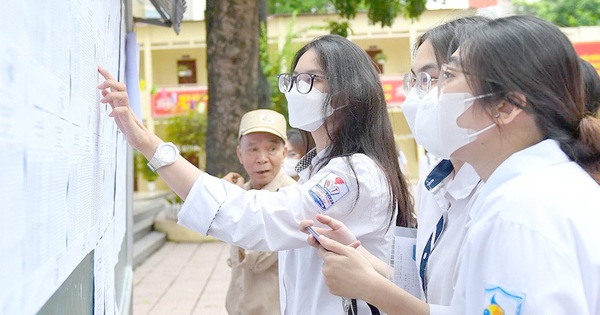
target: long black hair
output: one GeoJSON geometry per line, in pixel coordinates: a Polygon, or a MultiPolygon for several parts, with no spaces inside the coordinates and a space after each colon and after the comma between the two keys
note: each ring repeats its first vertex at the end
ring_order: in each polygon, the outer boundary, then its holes
{"type": "Polygon", "coordinates": [[[533,115],[537,126],[545,138],[557,140],[561,148],[571,159],[579,164],[600,183],[600,120],[587,114],[585,109],[583,77],[579,59],[569,39],[555,25],[542,19],[530,16],[511,16],[490,21],[470,34],[468,39],[460,45],[460,59],[467,81],[477,96],[494,92],[494,96],[479,100],[479,104],[491,114],[491,108],[503,99],[533,115]],[[520,94],[525,97],[525,104],[515,96],[520,94]]]}
{"type": "Polygon", "coordinates": [[[440,66],[448,61],[449,56],[457,50],[460,44],[460,39],[463,37],[457,34],[467,33],[481,25],[487,23],[491,19],[481,16],[464,16],[447,22],[430,29],[417,38],[413,51],[413,59],[417,50],[425,41],[429,40],[433,48],[437,64],[440,66]]]}
{"type": "Polygon", "coordinates": [[[332,125],[325,124],[330,143],[321,162],[320,167],[326,165],[333,157],[347,157],[350,168],[355,171],[349,158],[353,154],[362,153],[370,157],[381,167],[387,178],[391,195],[389,208],[391,224],[396,210],[398,209],[396,224],[400,226],[410,226],[414,203],[408,188],[408,182],[399,167],[398,157],[383,91],[377,69],[375,64],[362,48],[343,37],[336,35],[327,35],[317,38],[300,49],[293,58],[292,69],[296,67],[299,59],[306,52],[312,49],[317,54],[320,65],[326,74],[329,90],[328,98],[323,107],[324,114],[329,106],[341,109],[335,111],[330,120],[332,125]]]}
{"type": "Polygon", "coordinates": [[[600,77],[597,71],[592,64],[585,60],[581,58],[579,60],[582,68],[584,84],[585,88],[585,101],[586,111],[588,115],[596,116],[598,112],[600,105],[600,77]]]}

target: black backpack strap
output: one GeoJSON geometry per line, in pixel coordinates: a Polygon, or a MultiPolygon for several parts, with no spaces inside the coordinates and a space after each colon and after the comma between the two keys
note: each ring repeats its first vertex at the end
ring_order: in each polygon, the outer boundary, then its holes
{"type": "MultiPolygon", "coordinates": [[[[347,315],[358,315],[358,310],[357,301],[356,299],[352,299],[351,302],[351,307],[348,311],[347,315]]],[[[374,306],[370,304],[367,303],[368,306],[372,315],[381,315],[380,311],[374,306]]]]}
{"type": "Polygon", "coordinates": [[[372,315],[380,315],[380,312],[376,307],[372,305],[367,303],[367,304],[369,307],[372,315]]]}

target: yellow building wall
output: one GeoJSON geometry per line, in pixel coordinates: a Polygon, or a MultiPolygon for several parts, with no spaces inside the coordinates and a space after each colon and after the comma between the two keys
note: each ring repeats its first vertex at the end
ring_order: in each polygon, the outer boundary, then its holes
{"type": "MultiPolygon", "coordinates": [[[[197,62],[198,85],[207,85],[206,64],[206,34],[204,21],[184,21],[181,26],[181,33],[176,36],[171,28],[142,24],[136,26],[137,37],[140,44],[141,56],[140,74],[147,81],[151,81],[144,77],[144,50],[149,46],[152,52],[152,80],[156,86],[172,86],[177,85],[176,60],[187,54],[197,62]]],[[[385,75],[398,75],[410,70],[411,42],[420,34],[431,27],[451,19],[474,13],[468,10],[439,10],[437,11],[426,11],[419,20],[413,22],[398,17],[392,27],[383,28],[379,25],[369,25],[366,13],[359,13],[356,19],[350,22],[352,33],[347,37],[366,50],[371,46],[376,46],[388,57],[383,70],[385,75]]],[[[316,37],[328,33],[324,28],[329,20],[340,20],[336,14],[318,14],[316,15],[301,15],[296,18],[293,31],[299,36],[293,40],[293,47],[298,48],[316,37]]],[[[267,31],[270,46],[276,50],[283,44],[291,19],[289,15],[269,16],[267,23],[267,31]]]]}
{"type": "Polygon", "coordinates": [[[413,184],[418,181],[418,165],[419,157],[423,154],[422,151],[416,143],[407,124],[402,111],[398,108],[390,108],[388,111],[394,134],[394,138],[398,149],[404,153],[407,159],[407,164],[405,167],[405,174],[413,184]]]}
{"type": "Polygon", "coordinates": [[[152,53],[153,82],[158,87],[178,86],[177,65],[177,60],[181,60],[184,55],[188,55],[190,59],[196,60],[196,75],[197,85],[207,85],[206,50],[201,48],[188,48],[190,49],[166,50],[157,50],[152,53]]]}
{"type": "MultiPolygon", "coordinates": [[[[196,67],[197,85],[207,85],[206,45],[205,41],[206,37],[205,26],[205,21],[195,21],[191,22],[182,22],[180,34],[177,36],[171,28],[148,25],[142,25],[136,26],[137,38],[140,45],[140,77],[147,82],[154,84],[155,87],[172,87],[178,85],[177,74],[177,60],[181,59],[185,55],[189,55],[190,59],[196,59],[196,67]],[[152,77],[148,79],[145,67],[146,55],[145,49],[150,49],[152,77]]],[[[153,86],[147,86],[148,92],[153,86]]]]}

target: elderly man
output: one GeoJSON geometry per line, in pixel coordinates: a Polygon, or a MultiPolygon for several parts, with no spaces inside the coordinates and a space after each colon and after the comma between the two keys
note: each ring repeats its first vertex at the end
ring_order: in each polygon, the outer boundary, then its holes
{"type": "MultiPolygon", "coordinates": [[[[285,143],[286,139],[286,122],[284,116],[274,111],[265,109],[261,109],[247,112],[242,118],[239,131],[239,143],[237,147],[237,155],[249,177],[249,181],[245,183],[243,177],[236,173],[229,173],[224,178],[248,190],[253,189],[262,189],[272,191],[276,191],[281,187],[292,185],[297,183],[283,171],[282,166],[286,153],[285,143]]],[[[232,276],[226,299],[226,308],[230,314],[242,314],[246,315],[255,314],[280,314],[277,252],[260,252],[247,250],[233,245],[228,262],[232,268],[232,276]]]]}

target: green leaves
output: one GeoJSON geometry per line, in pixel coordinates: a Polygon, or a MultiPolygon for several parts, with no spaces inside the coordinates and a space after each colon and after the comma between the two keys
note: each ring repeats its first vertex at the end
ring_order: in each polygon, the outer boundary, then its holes
{"type": "Polygon", "coordinates": [[[287,109],[287,102],[284,94],[279,91],[277,74],[290,71],[291,63],[297,48],[292,45],[292,39],[308,29],[302,29],[294,32],[294,28],[296,19],[296,12],[292,12],[292,17],[288,25],[285,40],[282,46],[277,51],[269,50],[268,40],[265,25],[261,23],[261,33],[259,54],[263,73],[264,73],[269,83],[271,92],[271,101],[270,108],[280,113],[286,117],[288,116],[287,109]]]}
{"type": "Polygon", "coordinates": [[[155,181],[158,177],[158,174],[152,171],[147,165],[147,160],[144,156],[143,154],[138,151],[134,151],[134,168],[136,172],[137,173],[142,175],[146,181],[151,182],[155,181]]]}
{"type": "Polygon", "coordinates": [[[193,111],[186,114],[173,116],[169,118],[165,128],[165,140],[172,142],[179,147],[181,156],[196,166],[202,166],[203,162],[202,153],[205,151],[207,123],[207,114],[193,111]]]}
{"type": "Polygon", "coordinates": [[[328,24],[328,28],[331,34],[335,34],[339,35],[343,37],[347,37],[350,31],[351,32],[353,31],[351,30],[349,22],[344,20],[344,21],[339,22],[335,21],[329,21],[328,24]]]}
{"type": "Polygon", "coordinates": [[[568,0],[541,0],[533,2],[530,0],[514,0],[513,3],[518,14],[528,14],[537,16],[552,22],[561,27],[591,26],[600,25],[600,0],[580,0],[576,1],[568,0]]]}
{"type": "Polygon", "coordinates": [[[368,15],[370,22],[374,24],[381,23],[381,27],[387,26],[391,26],[395,18],[398,14],[401,8],[400,2],[398,1],[375,0],[370,2],[370,7],[369,5],[368,15]]]}
{"type": "MultiPolygon", "coordinates": [[[[342,18],[349,19],[354,19],[359,11],[368,11],[368,15],[369,19],[372,24],[379,24],[383,27],[392,25],[396,17],[400,14],[408,19],[417,19],[425,10],[426,0],[286,0],[269,0],[269,14],[291,14],[292,12],[305,13],[330,13],[337,12],[342,18]]],[[[344,27],[330,27],[333,33],[343,35],[344,27]],[[337,32],[342,31],[342,33],[337,32]]],[[[345,29],[346,35],[348,27],[345,29]]]]}
{"type": "Polygon", "coordinates": [[[293,12],[304,13],[328,13],[335,12],[330,0],[268,0],[268,12],[271,14],[292,14],[293,12]]]}
{"type": "Polygon", "coordinates": [[[167,141],[174,142],[183,152],[186,147],[196,147],[203,148],[205,144],[207,123],[206,120],[206,114],[202,114],[194,111],[184,114],[170,117],[165,129],[167,141]]]}
{"type": "Polygon", "coordinates": [[[332,0],[336,10],[338,11],[340,16],[344,18],[353,19],[355,18],[358,11],[359,4],[363,1],[357,0],[332,0]]]}
{"type": "Polygon", "coordinates": [[[405,0],[407,1],[402,1],[403,3],[402,10],[405,18],[414,19],[418,19],[418,18],[426,9],[426,0],[405,0]]]}
{"type": "Polygon", "coordinates": [[[368,16],[371,23],[376,24],[380,23],[382,27],[388,26],[392,25],[397,15],[402,14],[405,18],[412,19],[418,18],[425,10],[426,0],[372,0],[368,1],[360,0],[331,0],[342,18],[354,19],[358,11],[365,8],[368,10],[368,16]]]}

